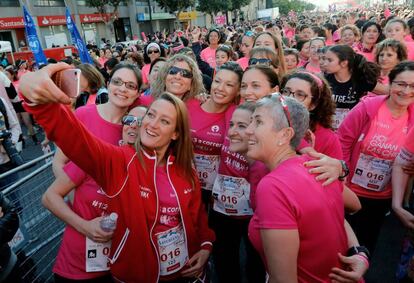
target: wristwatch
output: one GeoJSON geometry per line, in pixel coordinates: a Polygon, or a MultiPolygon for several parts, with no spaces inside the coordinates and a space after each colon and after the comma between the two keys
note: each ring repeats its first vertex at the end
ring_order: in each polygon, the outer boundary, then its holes
{"type": "Polygon", "coordinates": [[[369,261],[370,259],[370,254],[367,248],[363,246],[353,246],[347,250],[347,256],[352,256],[360,253],[364,253],[369,261]]]}
{"type": "Polygon", "coordinates": [[[342,168],[343,175],[342,175],[337,178],[341,181],[342,181],[349,175],[349,171],[350,172],[348,167],[344,160],[339,160],[341,164],[342,168]]]}

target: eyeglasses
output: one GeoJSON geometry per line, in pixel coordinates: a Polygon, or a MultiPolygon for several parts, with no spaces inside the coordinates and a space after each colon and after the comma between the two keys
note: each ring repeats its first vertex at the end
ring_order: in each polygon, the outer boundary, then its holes
{"type": "Polygon", "coordinates": [[[119,78],[112,78],[110,81],[110,83],[116,86],[123,86],[121,85],[125,84],[125,87],[130,90],[134,90],[134,91],[138,89],[138,85],[132,82],[125,82],[119,78]]]}
{"type": "Polygon", "coordinates": [[[154,52],[156,54],[160,52],[158,49],[154,49],[156,50],[150,50],[146,53],[149,55],[153,54],[154,52]]]}
{"type": "Polygon", "coordinates": [[[191,79],[192,77],[193,79],[193,75],[191,71],[181,68],[173,66],[169,69],[168,74],[173,75],[175,75],[179,73],[182,77],[191,79]]]}
{"type": "Polygon", "coordinates": [[[258,59],[259,58],[250,58],[248,64],[251,65],[257,65],[257,64],[270,66],[271,64],[272,66],[272,60],[266,58],[262,58],[258,59]]]}
{"type": "Polygon", "coordinates": [[[282,89],[281,93],[283,96],[292,97],[301,102],[302,102],[307,99],[306,98],[311,96],[301,91],[298,91],[294,92],[289,89],[283,88],[285,89],[282,89]]]}
{"type": "Polygon", "coordinates": [[[126,115],[122,117],[122,125],[130,126],[136,122],[139,127],[141,123],[141,119],[135,116],[131,115],[126,115]]]}
{"type": "Polygon", "coordinates": [[[409,90],[414,90],[414,84],[409,84],[405,82],[401,81],[393,81],[392,84],[396,85],[400,90],[409,88],[409,90]]]}
{"type": "Polygon", "coordinates": [[[276,97],[280,102],[283,109],[285,115],[287,119],[288,125],[290,127],[292,127],[291,118],[288,106],[286,103],[286,101],[283,96],[278,93],[272,93],[271,95],[272,97],[276,97]]]}

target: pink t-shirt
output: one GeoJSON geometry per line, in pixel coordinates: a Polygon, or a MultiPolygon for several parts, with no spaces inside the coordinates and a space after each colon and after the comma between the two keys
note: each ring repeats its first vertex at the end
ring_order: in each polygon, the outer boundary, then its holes
{"type": "Polygon", "coordinates": [[[256,193],[257,187],[259,183],[265,175],[266,176],[269,172],[269,171],[263,162],[257,161],[256,161],[251,164],[250,165],[249,171],[248,180],[250,184],[250,204],[254,212],[256,208],[256,193]]]}
{"type": "Polygon", "coordinates": [[[312,73],[317,74],[321,72],[320,67],[319,69],[319,65],[318,67],[312,66],[309,62],[307,65],[306,63],[305,70],[306,70],[312,73]]]}
{"type": "Polygon", "coordinates": [[[342,160],[343,158],[342,148],[339,139],[337,135],[333,130],[325,128],[318,124],[316,127],[314,134],[315,136],[315,149],[316,151],[337,159],[342,160]]]}
{"type": "Polygon", "coordinates": [[[291,230],[298,230],[299,234],[300,245],[297,260],[297,268],[298,282],[331,282],[328,276],[334,266],[339,268],[338,253],[346,254],[347,248],[347,237],[344,227],[344,205],[342,197],[342,185],[338,180],[327,187],[323,187],[314,177],[308,173],[308,169],[302,163],[311,159],[307,156],[299,156],[284,161],[275,169],[262,179],[258,186],[256,193],[256,208],[255,213],[249,225],[249,237],[253,245],[260,254],[266,265],[266,261],[259,230],[266,229],[291,230]]]}
{"type": "Polygon", "coordinates": [[[357,48],[353,49],[359,54],[360,54],[365,57],[366,60],[371,62],[375,62],[375,55],[374,51],[370,52],[365,52],[357,48]]]}
{"type": "Polygon", "coordinates": [[[95,104],[96,100],[96,98],[97,94],[90,94],[86,103],[86,105],[95,104]]]}
{"type": "Polygon", "coordinates": [[[414,42],[404,42],[407,48],[407,60],[414,60],[414,42]]]}
{"type": "MultiPolygon", "coordinates": [[[[85,265],[86,243],[85,236],[80,233],[71,226],[67,225],[64,232],[62,242],[53,268],[53,272],[63,277],[76,280],[96,278],[105,275],[107,272],[97,272],[87,273],[85,265]]],[[[67,175],[76,186],[73,205],[71,205],[71,209],[83,219],[90,220],[100,216],[108,209],[108,199],[102,194],[101,190],[94,180],[73,163],[70,162],[65,165],[64,170],[67,175]]],[[[88,130],[98,138],[115,145],[117,145],[121,139],[122,125],[114,124],[104,120],[99,114],[96,105],[88,105],[77,109],[75,113],[79,120],[81,120],[88,130]]]]}
{"type": "Polygon", "coordinates": [[[210,65],[210,67],[214,68],[216,67],[216,63],[215,58],[216,49],[215,49],[208,47],[204,49],[203,49],[200,54],[201,59],[206,62],[210,65]]]}
{"type": "Polygon", "coordinates": [[[405,36],[404,39],[406,42],[414,42],[413,38],[412,38],[411,34],[409,34],[405,36]]]}
{"type": "Polygon", "coordinates": [[[158,166],[156,170],[156,182],[159,204],[159,218],[154,228],[154,234],[166,231],[171,228],[175,227],[181,223],[180,211],[176,194],[169,181],[168,178],[165,166],[158,166]]]}
{"type": "Polygon", "coordinates": [[[409,151],[409,152],[414,153],[414,126],[409,132],[407,136],[406,140],[403,147],[404,148],[409,151]]]}
{"type": "Polygon", "coordinates": [[[191,132],[192,141],[195,155],[195,163],[202,189],[212,190],[215,179],[217,175],[219,166],[221,149],[226,134],[225,111],[221,113],[209,113],[203,110],[198,100],[192,100],[187,103],[187,108],[189,112],[191,132]]]}
{"type": "Polygon", "coordinates": [[[239,59],[238,58],[237,62],[243,70],[243,71],[248,67],[249,59],[250,58],[244,57],[243,57],[239,59]]]}
{"type": "Polygon", "coordinates": [[[144,84],[148,84],[149,82],[149,73],[151,64],[145,64],[142,68],[141,72],[142,76],[142,80],[144,84]]]}
{"type": "Polygon", "coordinates": [[[406,139],[408,132],[408,113],[397,119],[393,117],[385,102],[384,102],[379,109],[371,124],[368,132],[362,143],[361,152],[355,169],[355,173],[351,181],[350,188],[358,195],[364,197],[379,199],[391,198],[391,184],[390,180],[391,174],[392,164],[399,152],[406,139]],[[385,184],[381,190],[379,187],[382,183],[385,184]],[[367,167],[364,163],[368,163],[372,167],[367,167]],[[375,157],[375,161],[369,158],[375,157]],[[368,184],[365,180],[371,180],[368,184]],[[386,173],[387,168],[390,170],[386,173]]]}

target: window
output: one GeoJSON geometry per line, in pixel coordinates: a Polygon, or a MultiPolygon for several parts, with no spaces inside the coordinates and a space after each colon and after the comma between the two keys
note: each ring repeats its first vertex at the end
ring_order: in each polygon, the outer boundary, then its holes
{"type": "Polygon", "coordinates": [[[80,6],[86,6],[86,1],[84,0],[77,0],[77,5],[80,6]]]}
{"type": "Polygon", "coordinates": [[[18,7],[20,6],[19,1],[20,0],[1,0],[0,3],[0,7],[18,7]]]}
{"type": "Polygon", "coordinates": [[[64,0],[36,0],[34,6],[51,6],[64,7],[65,5],[64,0]]]}

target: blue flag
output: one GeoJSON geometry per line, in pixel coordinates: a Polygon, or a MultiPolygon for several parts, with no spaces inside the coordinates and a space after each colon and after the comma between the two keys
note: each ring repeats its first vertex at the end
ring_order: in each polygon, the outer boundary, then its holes
{"type": "Polygon", "coordinates": [[[73,44],[78,50],[80,59],[82,63],[88,63],[93,64],[93,62],[91,58],[84,42],[81,37],[74,21],[72,17],[68,8],[66,6],[66,21],[69,32],[70,32],[73,44]]]}
{"type": "Polygon", "coordinates": [[[25,28],[28,44],[34,56],[35,61],[36,65],[43,64],[47,64],[47,60],[40,43],[33,20],[30,14],[27,10],[25,6],[23,6],[24,18],[25,28]]]}

